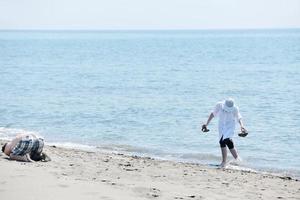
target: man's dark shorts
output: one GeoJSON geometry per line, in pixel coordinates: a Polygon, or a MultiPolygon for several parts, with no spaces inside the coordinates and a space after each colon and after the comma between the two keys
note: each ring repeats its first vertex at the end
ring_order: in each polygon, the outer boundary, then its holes
{"type": "Polygon", "coordinates": [[[229,149],[233,149],[234,148],[234,144],[231,138],[227,138],[223,140],[223,135],[219,142],[222,149],[223,148],[227,146],[229,149]]]}

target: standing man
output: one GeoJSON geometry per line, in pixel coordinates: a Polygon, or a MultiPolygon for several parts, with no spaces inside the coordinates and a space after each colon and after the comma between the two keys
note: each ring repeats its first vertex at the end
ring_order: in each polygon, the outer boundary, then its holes
{"type": "Polygon", "coordinates": [[[238,154],[234,146],[232,139],[235,129],[235,124],[237,121],[240,125],[242,134],[238,135],[244,137],[248,134],[243,124],[241,115],[240,115],[238,107],[235,104],[233,98],[229,98],[221,102],[217,103],[213,111],[210,115],[206,123],[202,127],[202,131],[204,132],[208,132],[207,126],[208,126],[211,120],[215,117],[219,117],[218,127],[219,133],[219,141],[221,149],[222,155],[222,160],[221,167],[225,167],[226,166],[227,156],[227,150],[226,146],[228,147],[233,157],[236,159],[238,158],[238,154]]]}

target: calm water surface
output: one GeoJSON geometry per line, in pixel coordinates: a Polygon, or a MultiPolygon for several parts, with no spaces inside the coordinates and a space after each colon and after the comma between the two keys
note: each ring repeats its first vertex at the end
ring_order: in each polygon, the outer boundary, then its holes
{"type": "Polygon", "coordinates": [[[249,137],[243,138],[234,137],[234,141],[243,160],[242,166],[258,170],[286,173],[300,176],[300,59],[300,30],[250,30],[246,31],[85,31],[69,32],[59,31],[0,31],[0,138],[12,137],[15,133],[32,131],[45,137],[48,142],[70,146],[83,145],[167,159],[212,164],[217,164],[221,160],[217,131],[216,120],[210,125],[211,132],[204,134],[200,132],[200,125],[205,121],[216,102],[229,96],[233,97],[240,108],[246,126],[250,132],[249,137]]]}

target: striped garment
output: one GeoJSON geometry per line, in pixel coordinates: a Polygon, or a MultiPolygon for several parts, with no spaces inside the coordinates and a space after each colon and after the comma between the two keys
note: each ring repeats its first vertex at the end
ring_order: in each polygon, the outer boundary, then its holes
{"type": "Polygon", "coordinates": [[[44,145],[44,140],[41,138],[37,138],[28,136],[24,138],[22,138],[22,139],[13,149],[11,154],[15,156],[23,156],[27,154],[33,155],[31,154],[41,153],[43,149],[44,145]]]}

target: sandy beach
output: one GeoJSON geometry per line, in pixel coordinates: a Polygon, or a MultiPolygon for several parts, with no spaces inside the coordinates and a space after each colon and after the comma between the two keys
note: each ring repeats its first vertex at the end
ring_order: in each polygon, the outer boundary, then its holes
{"type": "MultiPolygon", "coordinates": [[[[96,152],[90,152],[79,150],[61,148],[53,146],[47,146],[44,151],[52,158],[52,162],[45,162],[27,163],[8,160],[6,156],[1,153],[0,162],[1,169],[0,172],[0,195],[1,199],[13,199],[33,200],[37,199],[50,200],[63,200],[70,199],[74,200],[91,199],[115,200],[124,199],[300,199],[300,182],[289,177],[285,177],[242,171],[215,169],[200,165],[157,160],[119,154],[96,152]]],[[[1,140],[1,144],[5,143],[1,140]]]]}

